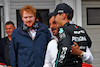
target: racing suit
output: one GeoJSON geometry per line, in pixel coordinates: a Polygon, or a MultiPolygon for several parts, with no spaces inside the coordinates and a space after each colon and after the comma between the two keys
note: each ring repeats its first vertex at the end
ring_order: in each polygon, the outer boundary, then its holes
{"type": "Polygon", "coordinates": [[[82,59],[80,58],[76,55],[74,55],[70,54],[71,46],[72,44],[74,47],[73,42],[76,42],[79,46],[80,49],[85,52],[86,50],[87,45],[90,49],[91,45],[91,41],[85,30],[81,27],[74,24],[70,24],[69,22],[67,23],[61,28],[59,28],[59,32],[58,47],[58,52],[56,61],[55,66],[56,67],[82,67],[82,59]]]}

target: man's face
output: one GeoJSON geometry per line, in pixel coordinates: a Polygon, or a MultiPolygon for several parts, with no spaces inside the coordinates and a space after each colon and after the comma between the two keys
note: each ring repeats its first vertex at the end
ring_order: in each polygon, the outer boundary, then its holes
{"type": "Polygon", "coordinates": [[[57,24],[58,29],[60,27],[62,27],[62,16],[59,14],[58,13],[55,17],[55,21],[57,24]]]}
{"type": "Polygon", "coordinates": [[[57,36],[58,34],[58,29],[57,24],[54,20],[55,17],[53,15],[49,20],[50,27],[52,32],[54,36],[57,36]]]}
{"type": "Polygon", "coordinates": [[[35,22],[35,17],[33,13],[29,13],[25,11],[24,10],[22,17],[22,19],[25,25],[29,26],[27,27],[32,27],[35,22]]]}
{"type": "Polygon", "coordinates": [[[8,24],[10,25],[5,25],[5,30],[8,36],[11,36],[13,31],[15,28],[12,24],[8,24]]]}

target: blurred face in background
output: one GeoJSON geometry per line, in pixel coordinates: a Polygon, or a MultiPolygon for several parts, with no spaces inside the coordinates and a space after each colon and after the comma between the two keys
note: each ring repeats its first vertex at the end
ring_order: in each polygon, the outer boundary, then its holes
{"type": "Polygon", "coordinates": [[[8,36],[11,36],[13,31],[15,28],[12,24],[8,24],[10,25],[5,25],[5,30],[8,36]]]}

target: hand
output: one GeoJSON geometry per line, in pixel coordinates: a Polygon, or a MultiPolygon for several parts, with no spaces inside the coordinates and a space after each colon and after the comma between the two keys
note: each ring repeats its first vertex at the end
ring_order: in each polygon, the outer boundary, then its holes
{"type": "Polygon", "coordinates": [[[74,44],[75,46],[72,45],[71,48],[72,51],[71,54],[78,55],[79,56],[82,52],[82,50],[80,50],[78,45],[75,41],[74,44]]]}
{"type": "Polygon", "coordinates": [[[74,47],[73,45],[70,47],[74,48],[73,47],[77,49],[79,49],[79,45],[75,42],[72,43],[74,43],[74,47]]]}

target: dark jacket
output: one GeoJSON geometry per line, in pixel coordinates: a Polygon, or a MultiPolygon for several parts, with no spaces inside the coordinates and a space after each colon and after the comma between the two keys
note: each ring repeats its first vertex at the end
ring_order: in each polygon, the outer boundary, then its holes
{"type": "Polygon", "coordinates": [[[59,35],[59,40],[58,44],[59,42],[58,48],[59,52],[58,53],[58,58],[57,59],[59,60],[56,60],[56,66],[59,67],[82,67],[82,59],[80,58],[76,55],[74,55],[70,54],[71,45],[73,45],[73,41],[74,42],[78,43],[79,46],[82,51],[86,51],[86,47],[87,45],[90,49],[91,45],[91,42],[92,44],[91,40],[84,29],[81,27],[74,24],[70,24],[69,22],[67,23],[62,27],[64,28],[60,28],[59,34],[60,36],[59,35]]]}
{"type": "Polygon", "coordinates": [[[48,43],[51,39],[51,35],[47,27],[40,22],[38,22],[39,27],[36,34],[35,38],[33,41],[32,39],[28,33],[22,30],[22,28],[18,28],[13,31],[11,45],[11,50],[10,48],[11,54],[11,66],[14,67],[43,67],[45,57],[46,49],[48,43]]]}
{"type": "Polygon", "coordinates": [[[10,43],[8,37],[5,37],[1,39],[0,42],[0,62],[3,63],[4,63],[8,66],[10,66],[10,62],[9,49],[10,43]]]}

